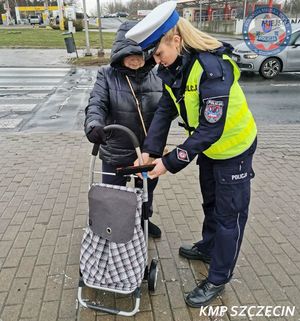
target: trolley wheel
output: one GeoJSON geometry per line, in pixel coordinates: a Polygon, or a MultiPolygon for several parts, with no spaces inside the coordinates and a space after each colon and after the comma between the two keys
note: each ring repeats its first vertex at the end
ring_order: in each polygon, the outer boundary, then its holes
{"type": "Polygon", "coordinates": [[[158,270],[158,260],[154,259],[152,259],[148,275],[148,287],[149,291],[155,291],[157,282],[158,270]]]}

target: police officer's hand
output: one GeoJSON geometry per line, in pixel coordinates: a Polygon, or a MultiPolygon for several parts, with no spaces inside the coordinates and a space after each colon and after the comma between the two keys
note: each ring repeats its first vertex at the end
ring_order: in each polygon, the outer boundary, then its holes
{"type": "Polygon", "coordinates": [[[167,171],[167,170],[164,165],[161,158],[157,159],[156,159],[151,163],[156,165],[152,171],[148,173],[148,177],[151,179],[157,178],[158,177],[166,173],[167,171]]]}
{"type": "Polygon", "coordinates": [[[105,133],[103,129],[103,126],[96,126],[91,129],[91,130],[87,135],[88,140],[92,143],[96,144],[100,144],[104,145],[106,144],[106,140],[107,138],[105,133]]]}

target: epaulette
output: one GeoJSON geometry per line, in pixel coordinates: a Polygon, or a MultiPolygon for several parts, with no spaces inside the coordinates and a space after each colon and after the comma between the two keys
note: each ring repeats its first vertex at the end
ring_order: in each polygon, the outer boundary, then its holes
{"type": "Polygon", "coordinates": [[[198,59],[202,67],[205,72],[208,79],[213,79],[220,78],[224,79],[224,70],[222,64],[222,58],[215,54],[207,51],[202,51],[198,53],[198,59]]]}

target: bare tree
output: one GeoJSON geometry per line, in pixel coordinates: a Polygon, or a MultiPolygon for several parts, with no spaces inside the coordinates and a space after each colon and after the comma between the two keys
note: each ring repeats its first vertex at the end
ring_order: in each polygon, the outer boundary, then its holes
{"type": "Polygon", "coordinates": [[[140,10],[150,10],[157,6],[157,5],[163,1],[159,0],[151,0],[153,1],[145,0],[130,0],[126,3],[122,3],[122,1],[120,0],[110,0],[112,1],[108,2],[104,9],[106,13],[112,13],[120,11],[125,11],[129,13],[130,15],[135,16],[137,15],[137,11],[140,10]]]}
{"type": "Polygon", "coordinates": [[[288,1],[286,0],[284,6],[284,11],[291,17],[293,17],[298,18],[298,17],[300,13],[300,1],[298,0],[290,0],[288,1]]]}
{"type": "Polygon", "coordinates": [[[124,4],[122,4],[121,0],[113,0],[109,2],[108,2],[104,8],[105,12],[109,13],[113,13],[121,11],[125,11],[127,10],[127,6],[124,4]]]}

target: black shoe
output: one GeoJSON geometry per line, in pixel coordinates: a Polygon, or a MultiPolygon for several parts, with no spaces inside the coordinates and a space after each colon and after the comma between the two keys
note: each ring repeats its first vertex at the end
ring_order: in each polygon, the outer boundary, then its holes
{"type": "Polygon", "coordinates": [[[184,245],[186,246],[181,246],[179,249],[179,255],[191,260],[200,260],[206,263],[210,263],[211,259],[211,257],[210,256],[199,251],[196,245],[184,245]]]}
{"type": "Polygon", "coordinates": [[[161,231],[159,227],[153,223],[148,220],[148,235],[152,237],[153,238],[160,238],[161,236],[161,231]]]}
{"type": "Polygon", "coordinates": [[[211,283],[206,279],[205,279],[192,291],[185,297],[185,301],[188,306],[195,308],[199,308],[202,306],[206,306],[206,305],[220,294],[222,293],[225,288],[225,285],[223,284],[217,286],[211,283]]]}

